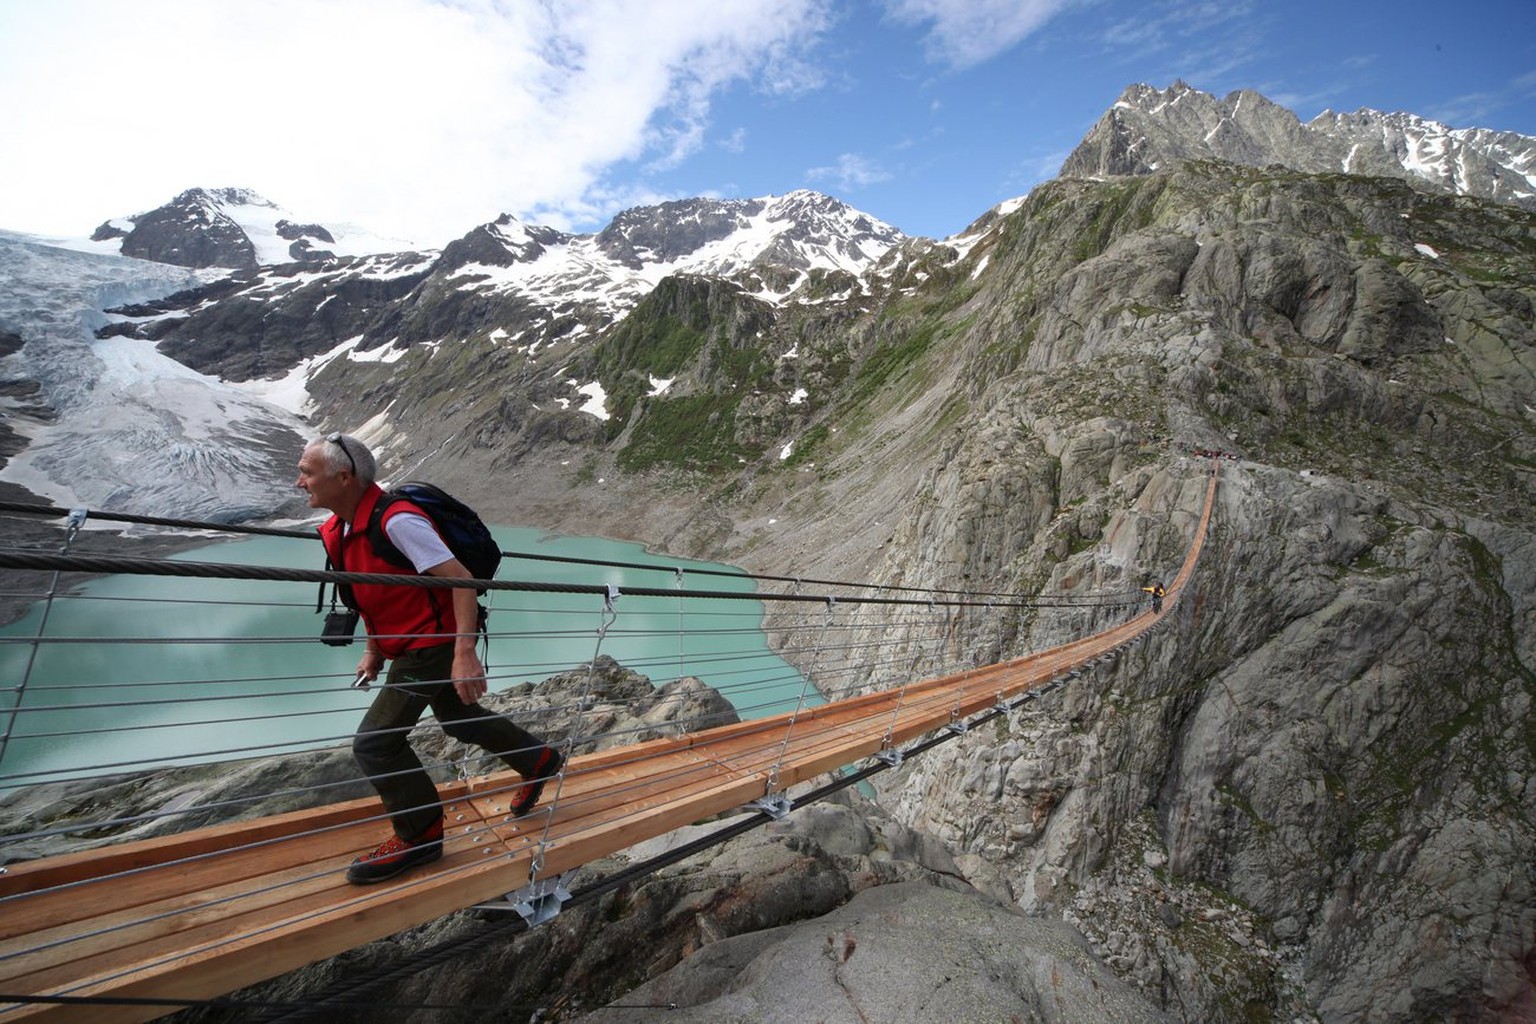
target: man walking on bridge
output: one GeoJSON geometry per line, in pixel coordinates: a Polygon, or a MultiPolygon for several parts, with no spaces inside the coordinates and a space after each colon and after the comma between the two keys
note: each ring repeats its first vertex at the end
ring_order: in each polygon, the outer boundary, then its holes
{"type": "Polygon", "coordinates": [[[1165,597],[1166,591],[1163,585],[1159,582],[1154,581],[1151,585],[1140,588],[1142,591],[1147,592],[1151,595],[1152,603],[1152,609],[1154,613],[1160,613],[1162,609],[1163,598],[1165,597]]]}
{"type": "MultiPolygon", "coordinates": [[[[434,782],[409,744],[408,734],[429,706],[447,735],[494,753],[525,779],[509,797],[513,815],[525,815],[536,803],[546,782],[563,768],[561,754],[502,715],[477,706],[488,687],[484,667],[476,653],[480,611],[474,587],[442,589],[406,585],[352,584],[352,601],[364,620],[368,636],[357,670],[360,682],[376,680],[387,659],[391,668],[353,740],[353,755],[377,791],[392,820],[395,835],[351,864],[346,877],[356,885],[380,882],[442,855],[443,811],[434,782]]],[[[309,506],[334,513],[318,530],[332,565],[343,571],[399,574],[402,570],[375,551],[368,534],[374,506],[386,496],[376,481],[376,461],[366,446],[350,435],[333,434],[309,442],[299,462],[296,486],[308,493],[309,506]]],[[[390,502],[381,523],[388,538],[422,575],[468,579],[474,577],[450,551],[429,516],[407,500],[390,502]]]]}

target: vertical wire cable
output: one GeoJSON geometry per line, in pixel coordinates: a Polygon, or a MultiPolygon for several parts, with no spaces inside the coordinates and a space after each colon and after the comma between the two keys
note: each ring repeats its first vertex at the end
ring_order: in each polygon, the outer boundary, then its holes
{"type": "MultiPolygon", "coordinates": [[[[477,627],[480,631],[480,638],[482,653],[482,666],[488,689],[491,677],[489,615],[493,608],[495,590],[486,590],[487,605],[477,612],[477,627]]],[[[472,761],[480,762],[484,754],[472,755],[470,742],[464,740],[457,741],[462,752],[457,761],[456,773],[458,780],[467,784],[471,782],[472,776],[470,768],[472,761]]],[[[477,594],[477,607],[479,607],[479,594],[477,594]]],[[[495,580],[495,572],[491,578],[495,580]]]]}
{"type": "MultiPolygon", "coordinates": [[[[935,611],[942,617],[940,637],[940,652],[951,646],[945,642],[946,636],[953,641],[954,655],[954,664],[962,669],[961,681],[950,710],[950,724],[959,728],[960,709],[965,700],[967,682],[977,667],[975,658],[965,658],[964,653],[966,626],[970,613],[969,605],[959,609],[954,618],[952,630],[950,626],[950,616],[935,605],[935,611]]],[[[945,663],[939,662],[932,674],[936,676],[942,674],[945,663]]]]}
{"type": "MultiPolygon", "coordinates": [[[[530,863],[529,878],[530,885],[538,881],[538,874],[542,871],[550,832],[553,824],[554,812],[558,806],[571,755],[575,747],[577,731],[574,722],[561,746],[565,747],[560,766],[554,778],[555,791],[546,809],[544,826],[530,863]]],[[[578,716],[589,709],[596,665],[604,639],[617,618],[615,605],[621,595],[617,586],[610,583],[607,588],[602,611],[600,612],[596,643],[582,692],[574,707],[578,716]]]]}
{"type": "Polygon", "coordinates": [[[774,763],[765,784],[765,796],[772,796],[778,788],[782,765],[794,727],[803,708],[811,678],[830,627],[837,601],[837,597],[829,595],[826,599],[825,615],[822,630],[818,637],[817,646],[813,653],[810,667],[802,675],[802,683],[796,708],[786,725],[785,731],[774,763]]]}
{"type": "MultiPolygon", "coordinates": [[[[673,568],[675,586],[679,593],[677,601],[678,681],[682,680],[685,675],[685,620],[684,611],[685,599],[682,594],[684,587],[684,572],[681,565],[673,568]]],[[[685,721],[682,726],[682,733],[689,732],[689,724],[685,721]]]]}
{"type": "MultiPolygon", "coordinates": [[[[15,696],[9,711],[4,729],[0,734],[0,763],[3,761],[36,660],[44,636],[62,572],[56,569],[52,575],[50,585],[45,597],[38,627],[29,651],[21,680],[14,690],[15,696]]],[[[66,537],[59,554],[68,555],[74,538],[87,519],[88,513],[83,507],[70,510],[66,523],[66,537]]]]}
{"type": "MultiPolygon", "coordinates": [[[[893,749],[894,728],[903,706],[908,688],[924,657],[925,634],[920,628],[917,632],[916,651],[907,671],[903,675],[896,702],[892,709],[881,743],[881,753],[890,753],[893,749]]],[[[930,596],[930,608],[934,607],[934,598],[930,596]]]]}

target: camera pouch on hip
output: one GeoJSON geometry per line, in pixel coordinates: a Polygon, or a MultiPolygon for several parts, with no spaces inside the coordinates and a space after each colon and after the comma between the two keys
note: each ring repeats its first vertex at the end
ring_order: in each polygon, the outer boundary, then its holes
{"type": "Polygon", "coordinates": [[[350,610],[339,610],[326,613],[320,641],[329,646],[346,646],[354,643],[354,634],[359,618],[358,612],[350,610]]]}
{"type": "MultiPolygon", "coordinates": [[[[340,593],[340,585],[333,582],[330,604],[330,610],[325,617],[320,639],[323,644],[337,647],[351,645],[354,641],[354,635],[360,616],[350,600],[350,590],[344,594],[340,593]],[[338,608],[338,594],[345,599],[346,608],[338,608]]],[[[322,580],[317,597],[316,613],[320,612],[324,606],[325,584],[322,580]]],[[[331,559],[327,556],[325,568],[328,572],[332,569],[331,559]]]]}

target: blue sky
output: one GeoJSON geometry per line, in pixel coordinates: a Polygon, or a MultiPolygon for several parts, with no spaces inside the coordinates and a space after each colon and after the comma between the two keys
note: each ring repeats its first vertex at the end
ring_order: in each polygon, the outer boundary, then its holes
{"type": "Polygon", "coordinates": [[[748,197],[814,187],[915,235],[951,235],[998,202],[1053,176],[1072,147],[1130,83],[1166,88],[1177,78],[1217,96],[1250,87],[1309,119],[1324,109],[1407,111],[1457,126],[1536,133],[1536,3],[1531,0],[1268,2],[1257,0],[860,0],[247,0],[239,5],[188,0],[0,0],[0,228],[56,235],[84,235],[105,219],[151,209],[191,185],[249,187],[304,219],[354,223],[422,245],[439,245],[504,212],[570,230],[595,230],[626,206],[697,195],[748,197]]]}

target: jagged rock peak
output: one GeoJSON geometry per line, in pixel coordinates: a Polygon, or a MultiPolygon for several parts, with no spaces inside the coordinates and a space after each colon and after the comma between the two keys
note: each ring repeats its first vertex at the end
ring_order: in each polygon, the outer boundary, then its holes
{"type": "Polygon", "coordinates": [[[185,190],[169,202],[150,211],[102,223],[92,235],[93,242],[120,238],[122,255],[175,265],[197,268],[211,267],[254,268],[260,264],[257,247],[232,211],[239,207],[256,207],[276,211],[276,206],[251,190],[235,188],[206,189],[196,188],[185,190]]]}
{"type": "Polygon", "coordinates": [[[1408,113],[1386,113],[1366,108],[1347,115],[1326,111],[1305,124],[1291,111],[1248,89],[1219,98],[1177,80],[1165,91],[1140,83],[1128,87],[1062,165],[1062,176],[1095,177],[1154,173],[1180,160],[1218,159],[1251,166],[1278,164],[1311,173],[1345,173],[1403,178],[1452,194],[1472,195],[1536,210],[1536,137],[1478,128],[1457,129],[1408,113]]]}
{"type": "Polygon", "coordinates": [[[187,188],[168,203],[149,211],[103,222],[90,237],[95,242],[117,242],[120,255],[193,268],[247,269],[298,262],[313,263],[344,255],[363,255],[406,248],[406,243],[376,238],[356,229],[343,230],[296,218],[253,190],[242,188],[187,188]]]}
{"type": "MultiPolygon", "coordinates": [[[[731,200],[695,198],[624,210],[596,237],[598,248],[617,262],[636,269],[647,263],[674,264],[702,257],[709,246],[736,238],[733,247],[739,254],[753,247],[749,239],[756,239],[759,253],[781,240],[818,247],[840,264],[847,255],[864,264],[872,263],[904,238],[900,231],[829,196],[809,190],[798,190],[779,196],[731,200]]],[[[805,254],[808,266],[815,258],[805,254]]]]}
{"type": "Polygon", "coordinates": [[[533,263],[555,246],[569,242],[572,236],[546,226],[528,225],[513,215],[503,213],[497,220],[477,227],[445,247],[438,267],[446,271],[468,266],[508,267],[518,263],[533,263]]]}

